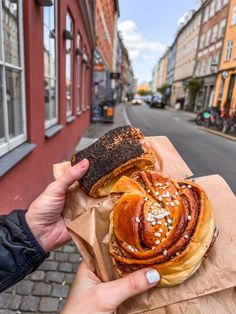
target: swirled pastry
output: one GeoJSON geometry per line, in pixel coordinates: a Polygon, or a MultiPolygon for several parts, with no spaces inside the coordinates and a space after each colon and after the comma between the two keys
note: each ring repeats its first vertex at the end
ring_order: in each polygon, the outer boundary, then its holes
{"type": "Polygon", "coordinates": [[[86,157],[89,160],[90,164],[89,170],[80,181],[81,188],[89,195],[95,197],[101,197],[109,195],[111,188],[115,183],[123,174],[127,174],[128,176],[137,171],[149,169],[153,169],[156,162],[156,157],[150,146],[145,140],[141,131],[133,126],[125,126],[116,128],[110,131],[97,140],[95,143],[73,155],[71,161],[72,165],[74,165],[86,157]]]}
{"type": "Polygon", "coordinates": [[[110,240],[109,249],[112,256],[114,265],[119,275],[123,276],[131,272],[144,267],[151,267],[157,269],[161,276],[160,287],[173,286],[181,283],[191,276],[198,268],[209,250],[213,245],[216,234],[213,214],[213,210],[206,194],[202,188],[192,181],[182,180],[172,180],[162,174],[152,171],[142,171],[137,173],[131,178],[124,176],[113,186],[112,193],[115,203],[114,209],[111,215],[110,234],[110,240]]]}

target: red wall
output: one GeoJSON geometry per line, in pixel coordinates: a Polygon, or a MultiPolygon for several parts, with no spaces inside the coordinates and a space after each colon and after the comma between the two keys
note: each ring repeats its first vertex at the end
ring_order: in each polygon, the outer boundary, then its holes
{"type": "MultiPolygon", "coordinates": [[[[63,39],[63,30],[65,29],[66,13],[68,8],[74,20],[74,43],[76,43],[76,34],[78,30],[81,34],[83,47],[86,47],[90,65],[92,61],[92,48],[87,36],[80,10],[76,1],[72,0],[59,1],[58,20],[58,35],[59,67],[58,78],[59,120],[59,124],[63,125],[63,129],[51,138],[45,139],[44,120],[44,112],[43,47],[43,9],[35,3],[37,1],[23,1],[24,5],[24,31],[25,53],[26,93],[27,128],[28,142],[38,145],[34,150],[8,172],[0,179],[1,203],[1,213],[6,213],[16,208],[26,208],[53,179],[52,168],[52,164],[69,159],[81,137],[85,132],[90,119],[90,113],[88,109],[79,116],[75,115],[75,120],[68,124],[66,120],[65,87],[65,43],[63,39]]],[[[73,75],[74,81],[73,105],[75,111],[76,105],[76,63],[74,63],[74,71],[73,75]]],[[[88,84],[86,98],[89,106],[91,100],[91,75],[88,84]]],[[[76,62],[76,57],[74,52],[74,62],[76,62]]]]}

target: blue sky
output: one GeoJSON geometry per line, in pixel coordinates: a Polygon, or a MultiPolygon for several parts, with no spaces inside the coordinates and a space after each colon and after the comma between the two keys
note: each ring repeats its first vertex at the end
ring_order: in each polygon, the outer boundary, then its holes
{"type": "Polygon", "coordinates": [[[125,45],[129,52],[133,67],[135,76],[139,79],[139,83],[151,81],[151,75],[153,67],[168,45],[170,45],[174,38],[179,22],[186,12],[197,7],[196,6],[197,0],[119,0],[120,11],[119,26],[125,45]]]}

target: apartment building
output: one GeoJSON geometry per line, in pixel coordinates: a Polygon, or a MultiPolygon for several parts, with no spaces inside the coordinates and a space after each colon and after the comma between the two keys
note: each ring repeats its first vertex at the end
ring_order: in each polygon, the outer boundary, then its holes
{"type": "Polygon", "coordinates": [[[40,193],[53,178],[52,168],[53,164],[70,158],[76,145],[86,130],[90,118],[92,63],[92,53],[94,45],[92,18],[93,14],[93,2],[88,0],[82,1],[67,0],[61,1],[54,0],[49,1],[37,0],[26,1],[20,0],[16,1],[2,0],[0,4],[0,29],[3,36],[0,36],[0,171],[1,213],[6,213],[15,208],[27,208],[32,200],[40,193]]]}
{"type": "Polygon", "coordinates": [[[186,106],[189,106],[189,96],[187,91],[185,87],[187,81],[193,77],[195,68],[196,59],[201,22],[202,14],[202,9],[201,7],[196,11],[192,11],[187,15],[183,24],[178,32],[176,40],[176,53],[174,71],[174,75],[172,88],[171,95],[171,105],[174,106],[177,100],[182,97],[185,97],[186,106]]]}
{"type": "Polygon", "coordinates": [[[213,105],[221,109],[223,113],[231,115],[235,113],[236,109],[236,86],[235,82],[236,74],[236,0],[231,0],[229,6],[229,12],[226,25],[227,25],[226,30],[221,58],[220,62],[219,71],[217,76],[214,101],[213,100],[213,105]]]}
{"type": "Polygon", "coordinates": [[[222,51],[225,32],[228,12],[228,8],[229,0],[209,0],[204,2],[202,6],[203,14],[200,32],[200,37],[197,56],[196,63],[195,73],[195,77],[199,78],[203,80],[203,88],[199,91],[196,99],[195,110],[205,109],[213,105],[214,94],[215,88],[215,84],[220,62],[222,51]]]}

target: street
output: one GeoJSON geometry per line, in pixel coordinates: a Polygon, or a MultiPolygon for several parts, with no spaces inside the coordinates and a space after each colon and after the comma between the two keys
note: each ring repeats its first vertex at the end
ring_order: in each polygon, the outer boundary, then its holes
{"type": "Polygon", "coordinates": [[[203,131],[197,126],[193,120],[193,115],[185,112],[166,109],[152,109],[144,102],[139,106],[128,105],[126,109],[128,118],[131,124],[139,128],[143,132],[145,136],[164,135],[168,137],[186,162],[194,174],[194,176],[202,176],[214,174],[219,174],[226,180],[235,194],[236,194],[236,142],[203,131]]]}

